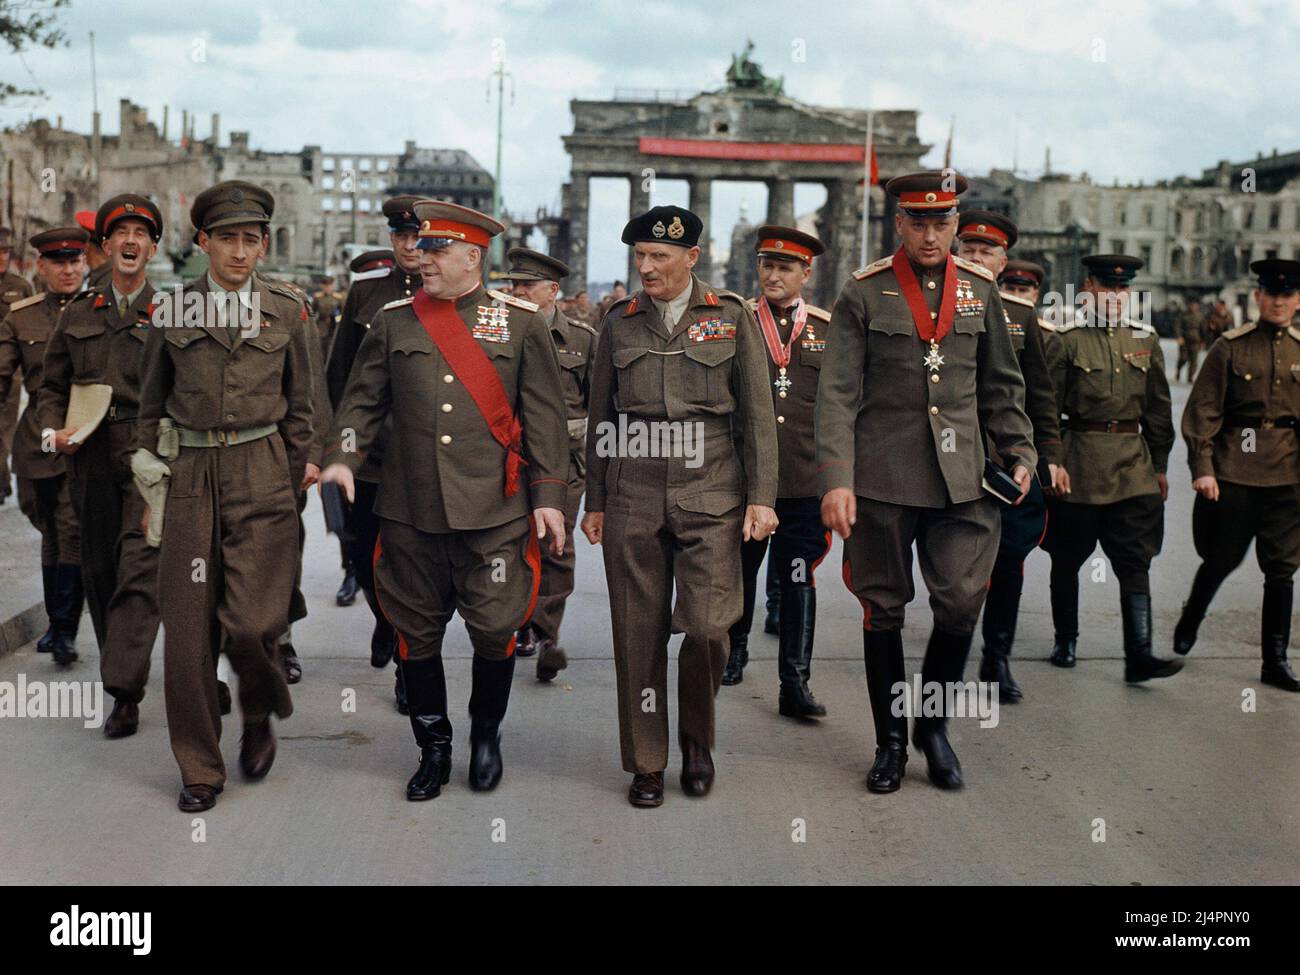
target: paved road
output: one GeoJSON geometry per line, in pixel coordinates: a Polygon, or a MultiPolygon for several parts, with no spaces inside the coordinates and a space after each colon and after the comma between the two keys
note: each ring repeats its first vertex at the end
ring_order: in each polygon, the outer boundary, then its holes
{"type": "MultiPolygon", "coordinates": [[[[306,579],[312,616],[295,631],[307,674],[295,691],[296,715],[279,725],[280,754],[268,780],[248,785],[235,774],[196,842],[194,818],[174,809],[178,782],[165,731],[159,658],[136,738],[111,743],[75,719],[0,719],[0,882],[19,883],[797,882],[802,883],[1295,883],[1300,880],[1300,762],[1300,698],[1257,685],[1258,570],[1251,561],[1226,586],[1187,669],[1174,679],[1136,688],[1123,684],[1115,581],[1084,582],[1080,665],[1070,673],[1044,663],[1050,640],[1046,555],[1036,552],[1029,561],[1016,671],[1028,697],[987,730],[970,720],[956,722],[954,740],[969,782],[961,794],[941,794],[925,781],[923,757],[915,756],[901,793],[871,796],[862,785],[873,751],[860,647],[860,611],[839,580],[837,550],[824,566],[813,687],[831,712],[819,725],[798,725],[776,716],[775,638],[754,633],[755,657],[743,685],[720,692],[716,792],[704,802],[685,798],[671,768],[665,805],[656,811],[633,810],[624,800],[627,778],[619,766],[608,621],[600,554],[580,541],[578,586],[564,633],[572,664],[554,686],[536,684],[531,661],[520,661],[504,742],[506,777],[497,793],[477,795],[465,786],[469,643],[458,621],[448,636],[448,672],[457,736],[456,771],[442,798],[422,805],[405,802],[402,789],[417,757],[407,724],[391,707],[391,674],[368,667],[366,608],[335,608],[337,549],[312,501],[306,579]],[[356,713],[344,713],[341,697],[356,691],[356,713]],[[1246,690],[1256,691],[1256,709],[1242,711],[1246,690]]],[[[1190,539],[1191,496],[1181,444],[1175,451],[1165,550],[1155,566],[1156,637],[1163,653],[1195,565],[1190,539]]],[[[0,659],[0,681],[47,678],[53,666],[29,647],[0,659]]],[[[911,670],[917,666],[930,623],[922,584],[905,633],[911,670]]],[[[73,678],[95,680],[98,662],[87,620],[73,678]]],[[[227,719],[226,758],[236,769],[238,725],[227,719]]],[[[1177,417],[1187,386],[1175,388],[1177,417]]]]}

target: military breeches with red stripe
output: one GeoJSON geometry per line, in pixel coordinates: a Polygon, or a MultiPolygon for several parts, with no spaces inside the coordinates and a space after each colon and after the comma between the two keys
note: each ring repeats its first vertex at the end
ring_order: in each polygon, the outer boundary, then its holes
{"type": "Polygon", "coordinates": [[[865,630],[901,630],[907,605],[914,597],[913,544],[930,597],[935,627],[950,633],[972,633],[986,595],[987,583],[997,555],[1000,529],[999,503],[988,497],[935,509],[904,506],[857,497],[857,520],[844,546],[843,576],[863,607],[865,630]]]}
{"type": "Polygon", "coordinates": [[[475,654],[489,660],[503,660],[513,655],[516,631],[533,613],[541,576],[540,551],[531,516],[486,529],[428,533],[397,521],[382,519],[374,566],[376,591],[382,611],[398,633],[400,659],[424,660],[440,655],[447,625],[457,611],[465,622],[475,654]]]}
{"type": "Polygon", "coordinates": [[[711,747],[714,741],[714,701],[729,654],[728,628],[739,618],[741,607],[741,577],[738,553],[743,507],[709,494],[665,504],[662,488],[648,478],[642,483],[625,467],[621,480],[634,483],[607,499],[602,546],[610,601],[623,769],[633,773],[662,771],[667,767],[669,726],[667,688],[668,641],[673,633],[685,634],[678,656],[678,736],[711,747]]]}
{"type": "Polygon", "coordinates": [[[565,547],[562,556],[554,556],[548,546],[542,550],[542,572],[538,599],[531,621],[534,626],[546,636],[557,642],[567,599],[573,593],[575,581],[575,557],[574,534],[585,485],[585,458],[576,452],[571,454],[569,476],[564,511],[566,534],[565,547]]]}

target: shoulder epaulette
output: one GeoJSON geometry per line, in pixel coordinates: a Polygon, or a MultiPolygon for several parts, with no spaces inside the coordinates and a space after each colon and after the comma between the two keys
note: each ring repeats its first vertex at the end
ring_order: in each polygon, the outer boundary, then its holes
{"type": "Polygon", "coordinates": [[[1038,315],[1037,319],[1037,323],[1040,328],[1050,332],[1054,332],[1058,331],[1058,326],[1050,322],[1038,315]]]}
{"type": "MultiPolygon", "coordinates": [[[[713,292],[719,300],[724,298],[733,300],[743,305],[747,304],[747,300],[742,295],[728,290],[714,289],[713,292]]],[[[706,292],[706,301],[708,296],[706,292]]]]}
{"type": "Polygon", "coordinates": [[[1143,332],[1158,336],[1153,326],[1149,323],[1133,320],[1125,319],[1123,322],[1124,325],[1138,332],[1143,332]]]}
{"type": "Polygon", "coordinates": [[[1035,307],[1033,302],[1019,296],[1000,291],[1000,296],[1004,302],[1009,302],[1032,308],[1035,307]]]}
{"type": "Polygon", "coordinates": [[[746,300],[747,305],[751,311],[756,311],[758,304],[757,299],[751,298],[746,300]]]}
{"type": "Polygon", "coordinates": [[[994,274],[984,266],[960,257],[954,257],[954,264],[962,269],[978,275],[990,281],[995,281],[994,274]]]}
{"type": "Polygon", "coordinates": [[[490,289],[486,293],[494,299],[529,312],[536,312],[539,307],[537,304],[505,293],[500,291],[490,289]]]}
{"type": "Polygon", "coordinates": [[[806,304],[805,309],[809,317],[815,318],[825,322],[829,322],[831,318],[831,313],[821,307],[806,304]]]}
{"type": "Polygon", "coordinates": [[[390,275],[395,270],[393,265],[386,266],[352,274],[350,280],[353,283],[360,281],[381,279],[390,275]]]}
{"type": "Polygon", "coordinates": [[[20,300],[13,303],[8,307],[10,312],[16,311],[26,307],[34,305],[42,301],[45,296],[44,292],[20,300]]]}
{"type": "MultiPolygon", "coordinates": [[[[1222,333],[1224,338],[1231,340],[1241,337],[1255,330],[1257,326],[1257,322],[1251,321],[1222,333]]],[[[1293,327],[1288,328],[1295,334],[1293,327]]],[[[1295,336],[1300,338],[1300,335],[1295,336]]]]}
{"type": "Polygon", "coordinates": [[[1287,330],[1289,335],[1300,342],[1300,329],[1293,325],[1287,327],[1287,330]]]}
{"type": "Polygon", "coordinates": [[[588,332],[593,336],[598,336],[598,333],[594,327],[584,322],[568,318],[567,320],[570,325],[577,327],[588,332]]]}
{"type": "Polygon", "coordinates": [[[1065,316],[1062,321],[1055,325],[1055,331],[1059,333],[1065,333],[1082,326],[1081,317],[1077,313],[1072,311],[1065,316]]]}
{"type": "Polygon", "coordinates": [[[381,310],[391,309],[410,304],[414,302],[414,297],[408,297],[391,301],[382,306],[381,310]]]}
{"type": "Polygon", "coordinates": [[[880,259],[864,267],[855,270],[852,274],[855,279],[861,280],[880,272],[892,266],[892,256],[880,259]]]}

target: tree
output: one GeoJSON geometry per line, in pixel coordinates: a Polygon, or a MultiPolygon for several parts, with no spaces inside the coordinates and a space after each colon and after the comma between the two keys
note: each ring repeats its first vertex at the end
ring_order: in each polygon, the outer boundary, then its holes
{"type": "MultiPolygon", "coordinates": [[[[17,55],[31,46],[52,48],[67,44],[66,34],[57,26],[57,9],[69,6],[70,0],[0,0],[0,39],[17,55]]],[[[0,103],[15,96],[29,96],[44,94],[39,88],[22,88],[0,79],[0,103]]]]}

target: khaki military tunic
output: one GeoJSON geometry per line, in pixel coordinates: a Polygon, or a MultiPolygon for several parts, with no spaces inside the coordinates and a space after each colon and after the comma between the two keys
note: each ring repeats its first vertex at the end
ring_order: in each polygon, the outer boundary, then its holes
{"type": "MultiPolygon", "coordinates": [[[[18,419],[22,390],[20,384],[14,384],[8,396],[0,401],[0,501],[11,493],[9,461],[18,419]]],[[[6,317],[12,304],[34,294],[32,287],[23,277],[7,270],[0,279],[0,322],[6,317]]]]}
{"type": "Polygon", "coordinates": [[[587,511],[605,513],[602,545],[611,609],[623,768],[631,773],[665,770],[668,756],[667,644],[672,633],[685,634],[678,658],[678,725],[680,737],[711,747],[714,737],[714,700],[729,653],[728,630],[741,614],[742,585],[738,552],[746,504],[774,506],[777,488],[777,442],[761,337],[746,302],[735,294],[715,291],[693,275],[690,296],[679,321],[668,327],[644,291],[611,306],[601,327],[592,377],[587,449],[587,511]],[[688,451],[684,430],[693,436],[688,451]]]}
{"type": "Polygon", "coordinates": [[[1212,502],[1198,493],[1193,506],[1193,540],[1197,551],[1216,575],[1227,576],[1244,558],[1252,541],[1267,583],[1289,583],[1300,560],[1300,434],[1295,425],[1300,417],[1300,328],[1252,322],[1226,332],[1211,347],[1190,392],[1182,418],[1182,432],[1187,445],[1192,479],[1213,475],[1219,482],[1219,499],[1212,502]]]}
{"type": "Polygon", "coordinates": [[[564,508],[568,479],[568,437],[559,369],[548,329],[534,304],[478,288],[454,301],[455,312],[489,358],[522,427],[523,466],[518,493],[506,497],[506,449],[498,443],[472,397],[417,317],[411,298],[390,303],[375,316],[362,344],[336,416],[327,463],[345,463],[356,475],[391,417],[374,511],[382,518],[374,581],[380,605],[398,633],[401,659],[424,659],[440,654],[446,625],[455,610],[462,614],[477,655],[500,660],[513,654],[515,633],[530,617],[540,577],[540,557],[530,514],[537,507],[564,508]]]}
{"type": "Polygon", "coordinates": [[[538,600],[530,622],[549,638],[558,639],[566,602],[574,589],[575,567],[575,531],[585,485],[587,412],[590,387],[589,376],[590,361],[597,334],[589,325],[566,316],[556,308],[550,325],[551,336],[559,364],[569,433],[569,460],[568,483],[564,507],[566,530],[565,551],[557,557],[547,548],[542,551],[542,570],[538,600]]]}
{"type": "Polygon", "coordinates": [[[315,322],[320,342],[320,362],[323,364],[328,361],[329,353],[339,320],[344,298],[338,292],[321,289],[312,298],[315,309],[315,322]]]}
{"type": "Polygon", "coordinates": [[[36,409],[37,393],[41,383],[46,345],[64,308],[75,296],[47,293],[14,302],[0,327],[0,402],[8,397],[19,369],[29,400],[18,424],[13,443],[13,470],[19,480],[19,504],[29,520],[42,533],[42,565],[77,565],[80,561],[80,539],[70,484],[64,475],[67,468],[65,457],[44,441],[36,409]]]}
{"type": "MultiPolygon", "coordinates": [[[[159,597],[165,632],[165,689],[169,730],[184,784],[222,786],[226,776],[220,748],[221,727],[214,662],[219,651],[227,655],[238,677],[239,697],[245,723],[292,714],[292,705],[274,646],[285,630],[296,570],[297,500],[313,437],[311,343],[305,308],[291,290],[254,276],[253,292],[262,313],[256,334],[234,335],[205,303],[197,324],[152,328],[145,345],[141,402],[135,445],[157,453],[159,421],[168,416],[180,427],[206,435],[210,447],[182,446],[171,467],[159,567],[159,597]],[[233,431],[255,431],[268,425],[275,427],[271,435],[241,440],[233,431]]],[[[186,286],[184,294],[209,295],[207,276],[186,286]]]]}
{"type": "Polygon", "coordinates": [[[141,524],[146,505],[133,482],[130,461],[138,413],[142,355],[149,331],[154,289],[147,281],[122,315],[112,288],[82,292],[65,310],[48,343],[37,407],[40,425],[54,430],[63,429],[73,384],[107,384],[114,390],[108,415],[71,458],[73,490],[81,533],[82,577],[100,652],[101,675],[107,690],[120,700],[139,702],[143,695],[160,618],[157,596],[158,549],[147,546],[141,524]]]}
{"type": "Polygon", "coordinates": [[[816,441],[822,494],[837,488],[852,489],[858,498],[857,521],[845,546],[844,576],[863,606],[866,629],[901,629],[906,605],[913,598],[912,546],[915,541],[938,629],[968,634],[975,626],[997,550],[999,512],[983,489],[986,433],[1004,461],[1034,470],[1037,460],[1030,422],[1024,411],[1024,385],[1014,354],[1000,297],[991,274],[981,266],[955,257],[950,270],[913,267],[929,313],[937,318],[948,272],[955,274],[958,299],[951,330],[938,344],[943,361],[936,373],[924,361],[930,347],[919,335],[889,257],[853,273],[833,308],[816,410],[816,441]]]}
{"type": "Polygon", "coordinates": [[[1063,438],[1063,463],[1071,478],[1070,503],[1103,505],[1140,495],[1160,493],[1155,474],[1166,472],[1168,456],[1174,440],[1169,391],[1159,339],[1153,329],[1127,322],[1117,327],[1095,326],[1080,313],[1056,329],[1061,351],[1055,363],[1054,383],[1061,413],[1068,417],[1063,438]],[[1113,423],[1134,429],[1106,431],[1077,429],[1080,424],[1113,423]]]}
{"type": "Polygon", "coordinates": [[[1181,421],[1193,479],[1206,476],[1245,485],[1264,487],[1300,484],[1300,437],[1294,427],[1276,425],[1275,420],[1295,421],[1300,415],[1300,328],[1250,323],[1226,332],[1211,348],[1191,390],[1181,421]]]}

